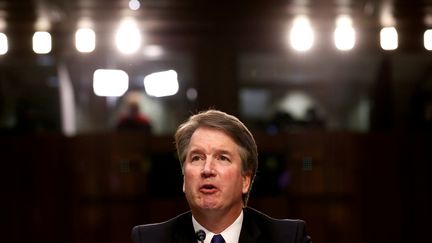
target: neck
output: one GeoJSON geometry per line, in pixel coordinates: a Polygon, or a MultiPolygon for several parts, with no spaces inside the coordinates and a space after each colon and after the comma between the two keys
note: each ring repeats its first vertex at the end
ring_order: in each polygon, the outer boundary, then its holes
{"type": "Polygon", "coordinates": [[[207,209],[191,210],[194,217],[198,222],[200,224],[207,229],[212,232],[216,234],[220,233],[230,226],[239,216],[243,208],[239,207],[240,208],[235,208],[227,210],[213,210],[207,209]]]}

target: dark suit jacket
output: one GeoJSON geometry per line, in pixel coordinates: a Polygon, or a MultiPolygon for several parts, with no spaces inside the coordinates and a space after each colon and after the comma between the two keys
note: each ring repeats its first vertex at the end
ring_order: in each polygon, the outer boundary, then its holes
{"type": "MultiPolygon", "coordinates": [[[[244,217],[242,227],[240,234],[239,243],[252,243],[256,242],[271,243],[278,243],[282,242],[287,243],[311,243],[311,239],[307,234],[305,228],[305,223],[301,220],[292,220],[284,219],[282,220],[274,219],[252,208],[244,208],[244,217]]],[[[191,217],[191,212],[186,212],[174,218],[162,223],[135,226],[132,230],[132,238],[135,243],[196,243],[197,241],[194,230],[191,217]]]]}

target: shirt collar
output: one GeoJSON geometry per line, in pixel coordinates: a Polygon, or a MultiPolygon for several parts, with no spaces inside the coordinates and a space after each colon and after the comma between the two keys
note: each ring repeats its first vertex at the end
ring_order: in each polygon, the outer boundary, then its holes
{"type": "MultiPolygon", "coordinates": [[[[241,230],[243,221],[243,209],[238,217],[233,223],[220,233],[223,237],[224,238],[226,243],[238,243],[241,230]]],[[[202,230],[206,233],[206,237],[205,238],[204,243],[210,243],[211,240],[215,233],[211,232],[197,222],[195,218],[192,216],[193,227],[194,227],[195,232],[202,230]]]]}

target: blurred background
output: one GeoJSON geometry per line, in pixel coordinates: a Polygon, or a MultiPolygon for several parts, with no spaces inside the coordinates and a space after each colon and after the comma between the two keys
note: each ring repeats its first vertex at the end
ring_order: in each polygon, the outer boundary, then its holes
{"type": "Polygon", "coordinates": [[[432,0],[290,0],[246,1],[150,0],[0,0],[0,163],[1,167],[0,238],[2,242],[130,243],[130,230],[135,225],[166,220],[188,209],[181,190],[182,179],[172,137],[177,126],[191,114],[207,108],[216,108],[238,116],[255,134],[260,153],[260,165],[249,205],[277,218],[300,218],[305,220],[314,243],[409,242],[427,241],[431,215],[430,172],[432,157],[432,0]]]}

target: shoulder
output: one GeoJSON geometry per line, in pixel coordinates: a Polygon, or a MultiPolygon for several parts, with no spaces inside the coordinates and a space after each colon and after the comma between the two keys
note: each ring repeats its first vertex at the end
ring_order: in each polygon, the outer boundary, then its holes
{"type": "Polygon", "coordinates": [[[186,212],[164,222],[158,223],[138,225],[133,227],[131,234],[131,239],[132,237],[134,243],[141,243],[172,242],[171,236],[175,235],[176,230],[180,230],[185,227],[188,227],[191,223],[191,212],[186,212]]]}
{"type": "Polygon", "coordinates": [[[298,219],[276,219],[265,214],[255,209],[249,207],[244,209],[244,218],[246,225],[254,225],[260,229],[263,235],[277,242],[281,239],[288,240],[285,242],[311,242],[309,236],[307,235],[305,221],[298,219]]]}
{"type": "Polygon", "coordinates": [[[246,216],[262,222],[274,224],[291,225],[304,224],[304,221],[299,219],[277,219],[270,216],[264,213],[253,208],[248,207],[244,209],[244,212],[246,216]]]}

